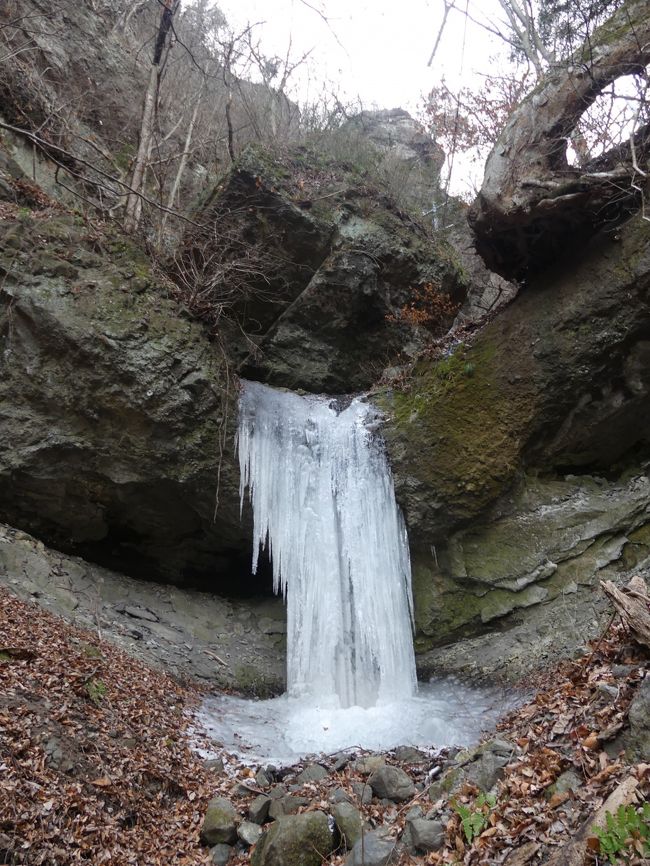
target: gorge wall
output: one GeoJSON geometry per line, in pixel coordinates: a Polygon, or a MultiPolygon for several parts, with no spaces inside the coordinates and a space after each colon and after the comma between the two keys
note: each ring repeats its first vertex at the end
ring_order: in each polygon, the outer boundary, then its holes
{"type": "MultiPolygon", "coordinates": [[[[416,638],[422,674],[442,669],[515,676],[553,653],[570,650],[598,628],[603,607],[597,580],[645,568],[650,552],[648,449],[650,346],[650,227],[638,215],[537,276],[475,332],[482,297],[496,285],[495,278],[434,230],[419,209],[387,192],[376,162],[363,150],[345,159],[302,146],[277,159],[258,147],[248,149],[197,212],[208,234],[189,232],[174,266],[148,258],[134,242],[106,223],[86,219],[59,201],[34,199],[24,145],[5,136],[0,153],[0,518],[57,548],[136,577],[207,589],[226,598],[269,592],[268,569],[255,583],[250,574],[250,513],[240,516],[234,441],[238,374],[283,387],[341,394],[367,389],[386,415],[385,431],[398,497],[408,523],[414,570],[416,638]],[[177,288],[178,267],[194,267],[225,224],[269,266],[262,291],[254,280],[232,302],[216,333],[198,320],[177,288]],[[447,331],[460,304],[464,338],[454,331],[431,353],[431,332],[405,314],[414,288],[430,283],[444,302],[438,332],[447,331]]],[[[399,143],[403,176],[432,177],[439,168],[439,153],[404,150],[404,112],[377,117],[373,137],[386,152],[399,143]]],[[[237,270],[239,260],[225,254],[219,265],[237,270]]]]}

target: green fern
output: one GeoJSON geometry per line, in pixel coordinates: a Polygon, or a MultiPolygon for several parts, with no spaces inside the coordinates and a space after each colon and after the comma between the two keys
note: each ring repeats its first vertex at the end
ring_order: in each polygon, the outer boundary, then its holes
{"type": "Polygon", "coordinates": [[[630,857],[639,855],[646,856],[650,853],[650,804],[646,803],[638,809],[632,806],[620,806],[615,814],[607,812],[605,829],[594,827],[593,831],[599,841],[601,854],[607,857],[608,861],[613,864],[620,862],[628,862],[630,857]]]}
{"type": "Polygon", "coordinates": [[[496,804],[496,797],[489,794],[480,794],[477,798],[473,807],[467,806],[456,801],[451,804],[453,809],[459,816],[461,820],[461,826],[467,842],[471,845],[474,839],[478,837],[487,826],[489,819],[490,813],[496,804]]]}

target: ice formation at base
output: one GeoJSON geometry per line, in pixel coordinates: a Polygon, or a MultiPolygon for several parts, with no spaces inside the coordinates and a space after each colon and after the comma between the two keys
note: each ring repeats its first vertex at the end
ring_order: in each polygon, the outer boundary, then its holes
{"type": "Polygon", "coordinates": [[[253,570],[257,569],[259,553],[266,546],[272,562],[275,592],[283,592],[287,602],[287,677],[289,698],[310,698],[320,705],[371,707],[411,697],[417,688],[412,640],[412,612],[409,551],[405,525],[395,502],[392,477],[382,443],[373,430],[379,420],[375,409],[358,398],[339,408],[334,400],[276,390],[258,383],[244,382],[241,396],[238,437],[242,505],[247,487],[255,516],[253,570]]]}

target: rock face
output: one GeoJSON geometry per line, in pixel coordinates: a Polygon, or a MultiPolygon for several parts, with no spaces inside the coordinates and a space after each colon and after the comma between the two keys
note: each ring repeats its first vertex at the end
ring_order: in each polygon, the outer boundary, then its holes
{"type": "MultiPolygon", "coordinates": [[[[347,142],[352,151],[340,156],[297,148],[281,161],[258,148],[247,148],[231,173],[196,216],[209,227],[186,237],[183,268],[194,271],[207,259],[214,243],[213,233],[234,233],[249,245],[260,276],[250,279],[232,306],[248,336],[246,340],[239,339],[235,328],[229,335],[229,351],[242,362],[242,375],[274,385],[315,392],[346,393],[365,389],[375,382],[385,367],[404,359],[408,344],[418,340],[417,330],[400,317],[415,288],[431,284],[452,303],[461,303],[467,290],[450,246],[433,235],[430,224],[399,208],[390,197],[376,187],[366,168],[355,165],[354,142],[347,142]],[[251,343],[257,347],[249,356],[251,343]]],[[[245,264],[228,257],[218,267],[241,271],[245,264]]],[[[440,321],[442,330],[452,322],[453,314],[440,321]]]]}
{"type": "Polygon", "coordinates": [[[358,147],[369,146],[375,149],[379,158],[378,170],[391,193],[397,195],[398,201],[404,201],[424,212],[430,212],[440,195],[440,173],[446,156],[440,147],[423,128],[403,109],[397,108],[390,110],[364,111],[348,120],[342,127],[343,134],[356,138],[358,147]]]}
{"type": "MultiPolygon", "coordinates": [[[[393,463],[397,494],[405,511],[412,545],[418,647],[421,651],[497,625],[522,629],[500,644],[501,655],[531,656],[531,646],[555,653],[565,640],[585,640],[599,624],[591,588],[594,574],[609,568],[619,572],[643,563],[650,551],[645,543],[650,485],[644,465],[627,456],[646,447],[650,402],[647,386],[650,360],[645,339],[650,318],[647,290],[650,283],[650,228],[636,217],[622,229],[619,240],[603,238],[582,252],[571,272],[559,271],[537,281],[487,325],[468,348],[461,345],[440,362],[420,362],[408,391],[378,397],[390,418],[385,428],[393,463]],[[566,623],[558,630],[553,617],[566,623]],[[623,459],[618,471],[609,468],[623,459]]],[[[470,653],[489,669],[489,640],[470,653]]],[[[466,662],[448,656],[444,668],[467,670],[466,662]]],[[[499,666],[496,649],[489,672],[499,666]]],[[[431,664],[442,662],[438,652],[431,664]]]]}
{"type": "Polygon", "coordinates": [[[3,219],[0,265],[4,274],[0,296],[0,517],[57,545],[132,574],[178,582],[207,580],[217,590],[219,573],[233,576],[233,562],[247,550],[247,526],[240,523],[237,504],[238,472],[232,455],[233,418],[236,414],[236,387],[227,385],[228,373],[223,357],[208,341],[202,327],[179,315],[179,305],[166,298],[142,254],[122,236],[97,236],[71,215],[53,214],[47,219],[3,219]]]}
{"type": "MultiPolygon", "coordinates": [[[[115,232],[96,232],[73,215],[54,210],[47,220],[13,206],[1,212],[0,518],[61,548],[137,576],[198,585],[226,595],[257,588],[250,575],[250,525],[239,517],[239,475],[233,444],[237,370],[277,385],[342,393],[368,387],[395,356],[402,360],[418,352],[418,331],[399,318],[413,287],[432,282],[446,298],[461,302],[467,286],[450,247],[378,189],[378,179],[363,162],[368,153],[348,151],[347,162],[300,148],[279,162],[253,147],[200,211],[214,231],[236,213],[229,225],[270,268],[231,301],[232,322],[220,331],[226,354],[167,292],[141,251],[115,232]],[[235,319],[250,330],[255,350],[236,336],[235,319]]],[[[592,591],[594,579],[644,567],[650,554],[650,486],[646,466],[650,409],[649,228],[638,218],[579,251],[572,263],[533,281],[476,336],[471,345],[455,344],[441,360],[420,359],[404,391],[376,391],[376,399],[388,416],[385,432],[411,540],[420,671],[448,670],[487,674],[518,673],[597,630],[603,607],[592,591]]],[[[375,152],[405,154],[405,117],[391,114],[368,132],[375,152]]],[[[165,632],[157,607],[132,597],[122,612],[142,633],[165,632]]],[[[255,615],[254,646],[267,634],[276,652],[283,649],[281,618],[255,615]]],[[[0,159],[0,195],[11,198],[22,169],[10,158],[0,159]]],[[[206,238],[187,237],[186,262],[196,262],[206,238]]],[[[247,664],[235,679],[259,689],[258,670],[247,664]]],[[[269,590],[264,572],[257,587],[269,590]]],[[[236,257],[220,263],[239,268],[236,257]]],[[[435,153],[422,157],[435,167],[435,153]]]]}
{"type": "MultiPolygon", "coordinates": [[[[267,697],[284,691],[286,670],[285,610],[282,600],[268,597],[226,600],[210,593],[132,579],[79,559],[48,549],[33,537],[0,524],[0,583],[23,598],[36,599],[43,606],[58,613],[76,625],[96,629],[131,655],[183,679],[199,679],[216,688],[234,688],[258,697],[267,697]]],[[[213,770],[223,772],[223,764],[217,760],[213,770]]]]}

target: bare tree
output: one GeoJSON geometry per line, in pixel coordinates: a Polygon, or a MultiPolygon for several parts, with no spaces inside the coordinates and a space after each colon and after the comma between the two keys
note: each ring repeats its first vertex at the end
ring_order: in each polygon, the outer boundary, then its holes
{"type": "Polygon", "coordinates": [[[650,112],[646,98],[650,49],[650,23],[646,0],[627,0],[563,66],[551,69],[511,116],[488,159],[482,187],[470,214],[479,250],[490,267],[507,277],[524,276],[529,269],[553,259],[569,240],[574,244],[639,206],[639,189],[650,147],[650,112]],[[569,166],[566,155],[568,141],[581,116],[616,79],[635,74],[644,84],[627,140],[582,165],[569,166]]]}
{"type": "Polygon", "coordinates": [[[133,231],[139,226],[142,210],[142,199],[139,194],[144,188],[145,175],[151,152],[157,106],[162,59],[172,27],[173,19],[180,4],[180,0],[161,0],[163,8],[154,48],[152,63],[144,99],[138,149],[133,166],[130,185],[132,190],[127,197],[124,223],[127,231],[133,231]]]}

